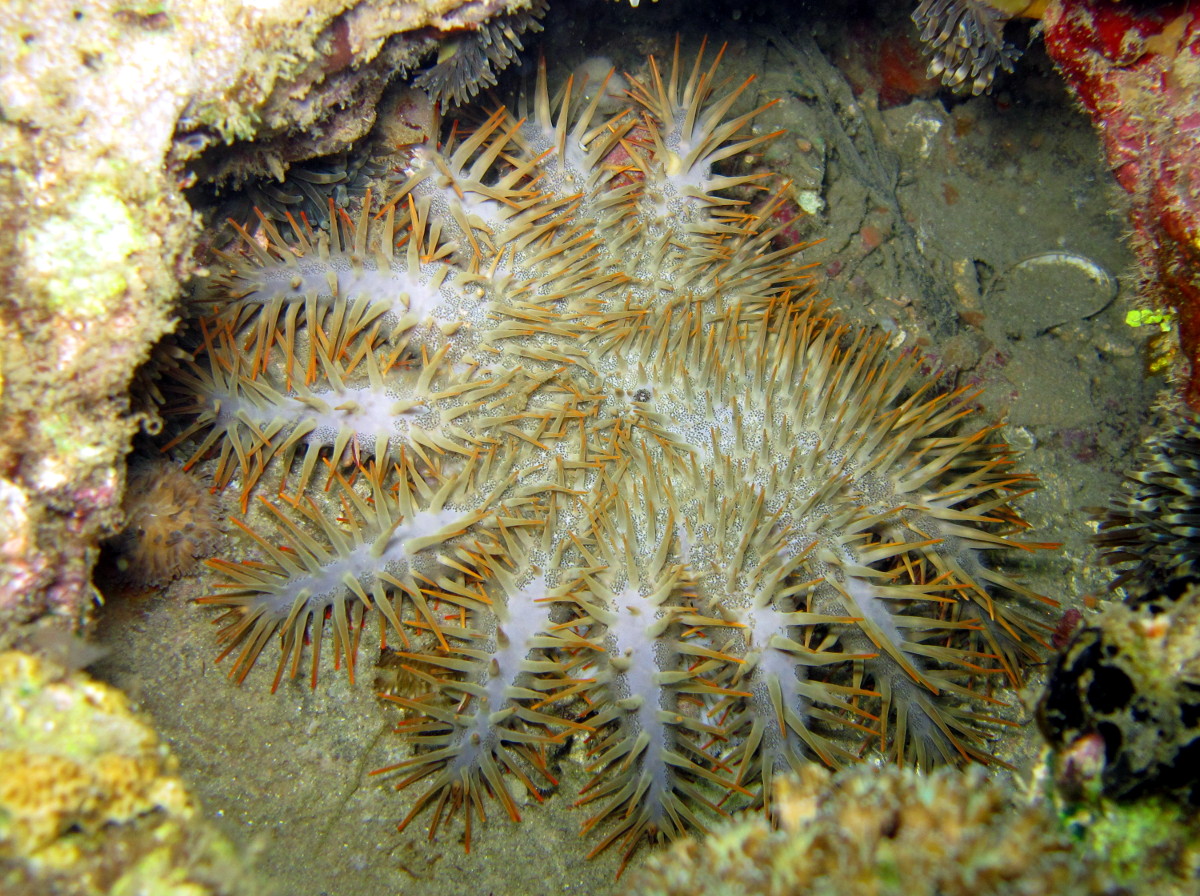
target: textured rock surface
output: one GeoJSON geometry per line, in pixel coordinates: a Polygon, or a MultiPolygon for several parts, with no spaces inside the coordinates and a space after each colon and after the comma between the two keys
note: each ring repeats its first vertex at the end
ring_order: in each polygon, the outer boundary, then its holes
{"type": "Polygon", "coordinates": [[[1096,751],[1099,770],[1092,774],[1106,796],[1137,797],[1161,792],[1174,793],[1194,803],[1200,796],[1200,781],[1195,758],[1200,747],[1200,707],[1194,695],[1200,686],[1200,640],[1197,635],[1200,612],[1200,591],[1191,586],[1176,600],[1162,599],[1136,607],[1120,604],[1108,607],[1095,623],[1078,631],[1056,663],[1039,710],[1039,722],[1046,737],[1061,757],[1062,775],[1077,777],[1070,767],[1080,765],[1085,754],[1096,751]]]}
{"type": "Polygon", "coordinates": [[[153,731],[133,713],[124,695],[108,686],[20,652],[0,652],[0,886],[7,895],[153,892],[165,896],[201,896],[220,893],[252,892],[245,868],[227,844],[199,818],[194,802],[175,773],[175,761],[153,731]]]}
{"type": "Polygon", "coordinates": [[[5,3],[0,9],[0,276],[5,297],[0,332],[0,645],[12,642],[15,625],[51,611],[76,625],[91,606],[90,574],[98,540],[119,525],[124,455],[144,418],[131,411],[127,392],[134,369],[170,327],[179,278],[186,275],[196,229],[182,191],[196,179],[282,171],[291,160],[337,150],[371,128],[374,103],[392,72],[410,64],[444,32],[472,24],[516,3],[437,0],[403,3],[288,2],[263,3],[187,0],[166,4],[99,0],[5,3]],[[218,165],[199,157],[204,149],[237,143],[218,165]],[[419,41],[406,35],[424,28],[419,41]]]}
{"type": "Polygon", "coordinates": [[[1061,893],[1081,896],[1113,892],[1094,858],[1078,852],[1045,805],[1013,805],[1007,792],[980,772],[964,776],[945,769],[925,777],[907,769],[858,767],[833,774],[813,767],[779,781],[776,802],[777,828],[760,816],[721,825],[705,838],[683,841],[652,858],[629,884],[641,896],[718,896],[738,894],[811,894],[817,896],[881,896],[1061,893]]]}

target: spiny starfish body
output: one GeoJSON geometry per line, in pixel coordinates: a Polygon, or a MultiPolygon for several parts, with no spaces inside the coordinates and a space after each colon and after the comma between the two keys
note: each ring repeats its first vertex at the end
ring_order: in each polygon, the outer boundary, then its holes
{"type": "Polygon", "coordinates": [[[677,835],[734,806],[768,801],[774,773],[810,760],[837,766],[872,751],[923,765],[988,757],[990,719],[972,682],[1017,681],[1038,643],[1037,598],[989,562],[1018,546],[1009,536],[1023,527],[1010,502],[1030,486],[992,430],[969,428],[970,395],[937,390],[916,355],[888,356],[881,338],[853,329],[808,296],[796,246],[775,250],[777,200],[752,209],[730,195],[755,188],[754,179],[718,169],[770,136],[744,136],[757,111],[733,113],[749,82],[724,92],[715,61],[681,65],[677,48],[672,67],[632,81],[628,109],[605,119],[569,85],[552,105],[543,70],[526,119],[500,108],[460,142],[416,146],[402,183],[378,210],[367,196],[356,219],[338,210],[322,233],[294,221],[287,237],[265,219],[195,299],[206,317],[204,354],[180,380],[194,461],[219,448],[218,482],[239,478],[248,497],[272,464],[288,474],[293,494],[268,503],[279,538],[243,525],[261,560],[212,563],[222,581],[204,602],[226,608],[222,639],[241,680],[276,636],[283,642],[275,686],[311,653],[313,684],[327,621],[337,660],[353,673],[363,613],[377,609],[382,632],[425,691],[389,699],[405,708],[410,755],[384,771],[423,787],[402,827],[432,805],[432,829],[462,808],[468,836],[489,795],[519,817],[504,777],[515,776],[538,798],[552,784],[545,753],[571,734],[587,738],[591,778],[578,800],[594,809],[584,827],[631,852],[646,838],[677,835]]]}

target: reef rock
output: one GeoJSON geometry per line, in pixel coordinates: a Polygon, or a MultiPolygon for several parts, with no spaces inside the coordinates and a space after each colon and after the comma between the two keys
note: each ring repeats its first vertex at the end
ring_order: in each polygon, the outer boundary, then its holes
{"type": "Polygon", "coordinates": [[[373,99],[396,69],[411,66],[442,32],[473,26],[496,12],[528,6],[523,2],[462,4],[459,0],[252,3],[235,0],[181,0],[167,4],[101,0],[22,2],[0,4],[0,262],[6,303],[0,326],[0,644],[11,643],[14,625],[50,611],[74,625],[91,604],[90,574],[99,538],[119,527],[124,457],[137,428],[154,423],[131,411],[128,392],[133,371],[170,327],[179,282],[188,272],[197,230],[183,192],[200,172],[215,177],[246,169],[279,172],[293,159],[336,150],[371,127],[373,99]],[[241,148],[220,162],[199,158],[203,150],[237,142],[241,148]]]}

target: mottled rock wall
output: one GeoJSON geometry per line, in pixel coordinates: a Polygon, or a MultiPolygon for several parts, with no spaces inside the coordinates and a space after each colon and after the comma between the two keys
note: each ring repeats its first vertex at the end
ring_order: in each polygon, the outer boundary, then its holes
{"type": "Polygon", "coordinates": [[[138,429],[155,423],[130,395],[131,378],[157,341],[171,329],[179,284],[189,274],[197,228],[183,191],[197,180],[283,172],[292,161],[338,150],[370,130],[376,102],[390,78],[410,67],[445,34],[471,26],[501,11],[529,6],[527,0],[416,0],[410,3],[381,0],[11,0],[0,6],[0,453],[0,647],[16,640],[19,625],[50,613],[69,627],[81,623],[92,604],[90,577],[99,541],[119,527],[125,456],[138,429]]]}

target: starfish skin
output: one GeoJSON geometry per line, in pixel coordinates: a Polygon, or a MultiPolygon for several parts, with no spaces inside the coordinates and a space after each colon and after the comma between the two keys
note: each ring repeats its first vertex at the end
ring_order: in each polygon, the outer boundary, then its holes
{"type": "Polygon", "coordinates": [[[776,249],[778,199],[751,207],[733,196],[759,187],[756,178],[722,171],[771,135],[748,135],[759,110],[737,112],[749,82],[724,88],[716,60],[681,63],[678,47],[670,66],[632,80],[627,109],[605,118],[569,84],[552,104],[543,71],[525,116],[500,108],[469,134],[416,147],[401,181],[377,208],[368,192],[357,216],[334,209],[328,231],[293,221],[287,236],[263,217],[193,299],[205,339],[198,360],[178,377],[179,445],[190,445],[189,465],[217,452],[216,479],[260,500],[269,525],[239,520],[256,559],[211,561],[218,585],[201,602],[223,608],[221,640],[239,681],[277,638],[281,646],[274,687],[310,660],[314,687],[324,633],[352,677],[365,613],[377,610],[381,636],[417,687],[384,697],[403,710],[404,758],[377,773],[420,789],[401,827],[430,810],[430,835],[461,813],[468,843],[490,797],[519,819],[506,778],[515,778],[538,800],[556,785],[547,756],[573,736],[586,740],[590,779],[578,797],[601,849],[682,835],[737,807],[769,802],[773,775],[810,760],[836,767],[874,753],[923,766],[991,758],[993,690],[1018,685],[1047,628],[1037,606],[1048,604],[1001,569],[1005,555],[1042,546],[1013,539],[1025,527],[1011,503],[1031,487],[992,428],[970,428],[971,395],[938,390],[916,354],[889,356],[882,338],[850,327],[811,296],[796,245],[776,249]],[[272,470],[290,485],[277,499],[261,494],[272,470]]]}

